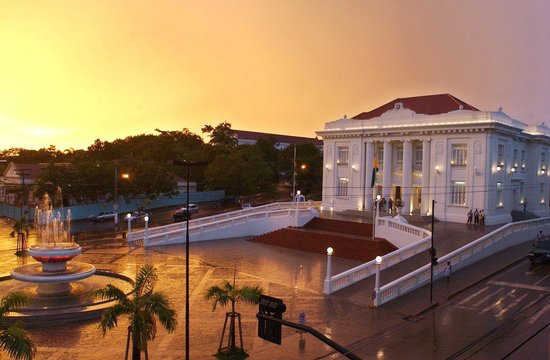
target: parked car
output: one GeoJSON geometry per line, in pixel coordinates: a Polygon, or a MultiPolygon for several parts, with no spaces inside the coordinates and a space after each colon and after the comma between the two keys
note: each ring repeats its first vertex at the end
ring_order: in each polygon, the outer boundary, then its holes
{"type": "Polygon", "coordinates": [[[550,240],[545,239],[539,240],[534,243],[533,247],[529,253],[528,258],[532,264],[537,263],[550,262],[550,240]]]}
{"type": "Polygon", "coordinates": [[[192,214],[196,213],[200,210],[199,209],[198,205],[194,204],[189,204],[189,210],[185,207],[183,207],[175,212],[174,211],[173,218],[174,216],[174,221],[184,221],[190,219],[192,214]]]}
{"type": "MultiPolygon", "coordinates": [[[[131,213],[129,218],[131,222],[144,219],[147,215],[150,219],[151,215],[150,214],[144,211],[135,211],[131,213]]],[[[128,215],[126,218],[126,221],[128,221],[128,215]]]]}
{"type": "Polygon", "coordinates": [[[112,221],[114,220],[117,213],[114,211],[104,211],[106,212],[101,212],[96,215],[91,215],[87,218],[91,221],[95,222],[112,221]]]}
{"type": "Polygon", "coordinates": [[[243,211],[245,209],[251,209],[252,207],[253,206],[249,203],[245,203],[247,204],[243,204],[242,207],[243,211]]]}

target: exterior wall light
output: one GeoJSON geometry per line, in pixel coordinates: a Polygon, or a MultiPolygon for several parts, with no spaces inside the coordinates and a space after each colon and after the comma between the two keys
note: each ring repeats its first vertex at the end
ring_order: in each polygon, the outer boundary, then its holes
{"type": "Polygon", "coordinates": [[[540,175],[544,175],[545,173],[545,169],[541,169],[540,171],[540,175]]]}
{"type": "Polygon", "coordinates": [[[440,169],[439,165],[436,165],[435,168],[437,174],[440,174],[440,169]]]}
{"type": "Polygon", "coordinates": [[[497,165],[496,170],[498,172],[500,172],[502,169],[500,165],[497,165]]]}
{"type": "Polygon", "coordinates": [[[511,173],[515,173],[516,169],[517,168],[513,167],[510,169],[511,173]]]}

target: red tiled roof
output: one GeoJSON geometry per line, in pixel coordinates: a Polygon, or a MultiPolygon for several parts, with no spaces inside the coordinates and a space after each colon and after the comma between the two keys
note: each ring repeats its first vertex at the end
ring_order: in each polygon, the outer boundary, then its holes
{"type": "Polygon", "coordinates": [[[265,138],[272,137],[279,143],[293,144],[312,143],[316,145],[322,145],[322,141],[315,138],[302,137],[286,135],[274,134],[257,132],[240,130],[233,130],[234,135],[237,139],[246,140],[256,141],[261,138],[265,138]]]}
{"type": "Polygon", "coordinates": [[[396,99],[388,103],[368,112],[364,112],[353,117],[352,119],[363,120],[375,118],[380,116],[387,111],[395,109],[397,103],[402,103],[403,108],[406,108],[411,110],[418,114],[435,115],[447,113],[452,111],[459,110],[461,105],[464,110],[480,111],[478,109],[455,97],[449,94],[438,94],[436,95],[430,95],[396,99]]]}

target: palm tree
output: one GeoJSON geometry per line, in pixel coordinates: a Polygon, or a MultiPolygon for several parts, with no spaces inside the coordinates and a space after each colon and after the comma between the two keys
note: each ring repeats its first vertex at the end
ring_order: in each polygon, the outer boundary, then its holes
{"type": "Polygon", "coordinates": [[[142,350],[148,360],[147,342],[155,339],[157,327],[156,322],[157,318],[168,332],[174,331],[177,325],[177,316],[175,310],[171,308],[171,304],[164,292],[153,291],[158,278],[154,267],[150,264],[146,264],[138,272],[133,288],[129,294],[125,294],[122,290],[110,284],[93,292],[93,296],[104,299],[116,300],[116,304],[110,308],[103,314],[100,324],[105,337],[107,329],[112,329],[117,325],[119,316],[128,315],[129,322],[126,346],[126,360],[128,356],[130,336],[132,340],[132,360],[140,360],[142,350]],[[132,299],[128,295],[132,295],[132,299]]]}
{"type": "MultiPolygon", "coordinates": [[[[9,354],[11,358],[30,360],[36,355],[36,347],[28,335],[25,330],[16,325],[14,325],[0,331],[0,347],[9,354]]],[[[6,314],[19,308],[28,302],[28,297],[20,292],[13,292],[7,294],[0,302],[0,322],[6,314]]]]}
{"type": "Polygon", "coordinates": [[[216,309],[217,305],[226,306],[229,301],[231,304],[231,312],[227,313],[223,332],[218,351],[219,355],[222,351],[221,345],[222,344],[228,317],[230,318],[228,349],[228,354],[239,353],[243,353],[247,356],[243,349],[242,340],[242,331],[240,328],[240,314],[235,311],[237,301],[242,301],[251,304],[259,304],[260,295],[264,292],[262,288],[258,286],[244,286],[240,288],[235,286],[235,279],[233,284],[226,281],[220,286],[213,286],[207,289],[205,296],[205,299],[214,300],[212,312],[216,309]],[[241,348],[237,348],[236,343],[235,318],[239,318],[239,329],[241,336],[241,348]]]}
{"type": "Polygon", "coordinates": [[[20,219],[15,222],[13,226],[13,230],[10,234],[10,237],[14,238],[17,233],[17,249],[16,254],[21,254],[26,248],[26,239],[28,238],[30,230],[33,229],[33,224],[28,221],[25,217],[21,217],[20,219]]]}

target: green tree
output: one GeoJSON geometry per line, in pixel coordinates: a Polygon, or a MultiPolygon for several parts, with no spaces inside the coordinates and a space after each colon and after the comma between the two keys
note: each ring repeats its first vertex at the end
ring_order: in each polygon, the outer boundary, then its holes
{"type": "Polygon", "coordinates": [[[284,174],[286,182],[291,183],[294,181],[293,176],[294,171],[296,171],[296,190],[301,190],[301,192],[309,198],[318,199],[321,197],[322,189],[322,163],[323,159],[321,150],[312,143],[304,143],[296,145],[296,165],[294,168],[294,146],[289,146],[282,151],[281,160],[279,167],[279,171],[284,174]]]}
{"type": "MultiPolygon", "coordinates": [[[[231,312],[227,315],[230,317],[229,338],[229,345],[228,347],[229,353],[244,353],[244,349],[236,347],[236,339],[235,318],[240,316],[240,314],[236,312],[236,303],[240,301],[251,304],[258,304],[260,296],[263,292],[262,288],[258,286],[248,286],[238,287],[226,281],[220,286],[213,286],[207,289],[205,296],[206,299],[213,300],[213,306],[212,311],[216,310],[217,304],[223,307],[230,303],[231,305],[231,312]]],[[[223,340],[223,333],[222,335],[222,342],[223,340]]]]}
{"type": "Polygon", "coordinates": [[[238,142],[237,138],[235,137],[234,132],[231,128],[231,124],[227,122],[223,122],[214,127],[210,125],[206,125],[200,130],[204,133],[207,134],[210,138],[209,142],[211,145],[220,146],[227,148],[232,148],[237,146],[238,142]]]}
{"type": "Polygon", "coordinates": [[[217,156],[213,162],[209,164],[205,172],[205,177],[208,184],[211,189],[225,189],[226,193],[237,196],[260,193],[273,193],[275,190],[275,184],[273,170],[264,160],[261,153],[258,148],[252,145],[241,145],[227,154],[221,154],[217,156]]]}
{"type": "Polygon", "coordinates": [[[107,310],[103,315],[100,324],[104,337],[107,331],[117,326],[119,317],[127,314],[129,321],[126,348],[126,360],[128,357],[130,337],[132,341],[132,360],[140,360],[142,350],[148,359],[147,342],[155,339],[157,327],[157,318],[168,332],[174,331],[177,325],[177,316],[169,301],[167,295],[163,292],[153,290],[158,278],[154,268],[151,264],[146,264],[138,272],[133,288],[130,293],[131,297],[125,294],[124,291],[110,284],[93,292],[93,296],[103,299],[116,300],[116,304],[107,310]]]}
{"type": "MultiPolygon", "coordinates": [[[[36,347],[24,329],[16,325],[0,330],[0,347],[9,354],[9,356],[15,359],[32,359],[36,354],[36,347]]],[[[11,293],[8,293],[0,302],[0,321],[3,320],[7,313],[20,309],[23,306],[28,302],[28,297],[22,293],[18,292],[11,293]]]]}
{"type": "Polygon", "coordinates": [[[29,233],[33,228],[33,224],[28,221],[25,217],[20,217],[20,219],[15,222],[13,226],[13,230],[10,234],[10,237],[14,238],[17,234],[17,247],[16,254],[18,255],[22,254],[25,249],[26,251],[27,245],[26,240],[28,239],[29,233]]]}

